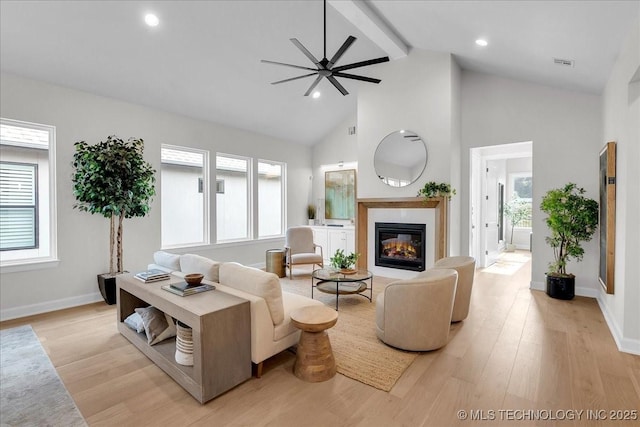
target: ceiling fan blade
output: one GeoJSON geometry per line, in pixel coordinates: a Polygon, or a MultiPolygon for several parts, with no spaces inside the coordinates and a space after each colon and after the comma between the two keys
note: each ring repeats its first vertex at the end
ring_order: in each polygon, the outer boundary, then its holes
{"type": "Polygon", "coordinates": [[[278,65],[286,66],[295,68],[308,70],[315,71],[316,69],[308,67],[301,66],[290,64],[273,61],[267,60],[261,60],[262,63],[266,63],[278,65]]]}
{"type": "Polygon", "coordinates": [[[335,72],[366,66],[389,61],[389,56],[385,57],[382,57],[350,64],[345,65],[333,68],[332,70],[335,72]]]}
{"type": "Polygon", "coordinates": [[[330,69],[334,65],[351,45],[352,43],[356,41],[356,37],[350,35],[339,49],[332,58],[327,65],[327,68],[330,69]]]}
{"type": "Polygon", "coordinates": [[[313,90],[322,79],[323,77],[322,75],[318,75],[318,76],[305,93],[304,96],[309,96],[313,90]]]}
{"type": "Polygon", "coordinates": [[[292,38],[289,40],[304,53],[312,62],[318,66],[319,66],[320,61],[318,61],[296,38],[292,38]]]}
{"type": "Polygon", "coordinates": [[[317,72],[313,73],[312,73],[304,75],[286,79],[270,83],[273,85],[274,85],[291,81],[299,79],[308,77],[314,75],[319,74],[317,72]]]}
{"type": "Polygon", "coordinates": [[[343,95],[347,95],[348,93],[348,91],[331,75],[332,76],[327,76],[327,78],[342,94],[343,95]]]}
{"type": "Polygon", "coordinates": [[[381,81],[382,80],[373,78],[361,76],[350,74],[338,72],[334,72],[333,75],[334,76],[353,79],[377,84],[381,82],[381,81]]]}

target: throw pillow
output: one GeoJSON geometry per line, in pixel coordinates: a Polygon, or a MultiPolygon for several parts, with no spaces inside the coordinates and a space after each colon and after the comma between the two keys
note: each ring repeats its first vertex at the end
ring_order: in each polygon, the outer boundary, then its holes
{"type": "Polygon", "coordinates": [[[124,320],[124,323],[132,329],[136,331],[138,333],[144,332],[145,331],[144,327],[144,323],[139,313],[135,312],[134,312],[124,320]]]}
{"type": "Polygon", "coordinates": [[[219,283],[219,271],[220,263],[199,255],[193,254],[185,254],[180,257],[180,269],[184,274],[193,273],[200,273],[204,275],[204,279],[218,283],[219,283]]]}
{"type": "Polygon", "coordinates": [[[180,255],[167,252],[163,251],[156,251],[153,255],[154,263],[159,265],[170,269],[173,271],[180,271],[180,255]]]}
{"type": "Polygon", "coordinates": [[[154,345],[166,339],[176,336],[176,327],[172,317],[152,306],[144,308],[136,308],[135,310],[142,318],[146,335],[148,340],[149,345],[154,345]]]}

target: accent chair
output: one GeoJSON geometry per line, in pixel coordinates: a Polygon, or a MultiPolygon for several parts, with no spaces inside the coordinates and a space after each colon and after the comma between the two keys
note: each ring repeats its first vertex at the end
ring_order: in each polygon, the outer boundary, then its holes
{"type": "Polygon", "coordinates": [[[458,273],[458,281],[452,315],[451,322],[458,322],[463,320],[468,316],[475,271],[475,258],[468,256],[453,256],[451,257],[446,257],[436,261],[433,268],[455,269],[458,273]]]}
{"type": "Polygon", "coordinates": [[[410,351],[428,351],[440,348],[447,345],[458,276],[457,270],[449,269],[428,269],[411,279],[399,280],[388,285],[383,293],[379,294],[376,300],[376,330],[378,338],[385,343],[391,346],[410,351]]]}
{"type": "Polygon", "coordinates": [[[307,226],[290,227],[286,232],[286,239],[285,244],[286,256],[285,260],[286,266],[289,270],[289,280],[293,277],[292,269],[294,265],[311,264],[323,267],[323,254],[322,247],[314,243],[313,238],[313,232],[311,228],[307,226]],[[316,253],[319,247],[320,253],[316,253]]]}

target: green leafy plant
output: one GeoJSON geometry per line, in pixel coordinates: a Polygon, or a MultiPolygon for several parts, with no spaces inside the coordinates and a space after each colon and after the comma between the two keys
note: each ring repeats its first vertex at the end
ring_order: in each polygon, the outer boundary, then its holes
{"type": "Polygon", "coordinates": [[[583,196],[585,190],[570,182],[562,188],[549,190],[543,198],[540,207],[543,212],[547,213],[546,223],[552,234],[546,237],[546,241],[553,249],[555,261],[549,264],[549,275],[565,277],[574,276],[566,273],[566,264],[572,258],[578,261],[582,260],[584,253],[581,242],[589,241],[595,232],[598,224],[598,203],[594,200],[583,196]]]}
{"type": "Polygon", "coordinates": [[[347,269],[352,268],[355,264],[359,256],[360,255],[356,253],[352,253],[347,256],[342,249],[338,249],[334,255],[334,256],[330,258],[330,262],[333,267],[339,269],[347,269]]]}
{"type": "Polygon", "coordinates": [[[426,199],[440,196],[441,197],[446,197],[450,200],[452,196],[456,194],[456,189],[452,188],[450,184],[446,183],[437,183],[432,181],[425,183],[424,187],[419,190],[417,196],[419,197],[423,197],[426,199]]]}
{"type": "Polygon", "coordinates": [[[316,215],[316,206],[313,204],[309,204],[307,207],[307,211],[308,219],[312,220],[315,219],[316,215]]]}
{"type": "Polygon", "coordinates": [[[530,202],[524,199],[517,197],[513,197],[509,202],[505,204],[504,209],[504,213],[511,223],[510,244],[513,244],[513,240],[514,228],[516,227],[525,220],[530,218],[532,210],[530,202]]]}
{"type": "Polygon", "coordinates": [[[110,220],[110,274],[123,271],[123,254],[122,245],[123,223],[124,218],[143,217],[149,212],[152,198],[155,194],[155,171],[143,157],[143,140],[131,138],[126,142],[115,136],[109,136],[106,141],[91,145],[84,141],[76,142],[73,160],[73,191],[76,201],[73,207],[92,214],[99,214],[110,220]],[[114,265],[114,251],[117,259],[117,265],[114,265]],[[116,217],[118,222],[116,235],[116,217]]]}

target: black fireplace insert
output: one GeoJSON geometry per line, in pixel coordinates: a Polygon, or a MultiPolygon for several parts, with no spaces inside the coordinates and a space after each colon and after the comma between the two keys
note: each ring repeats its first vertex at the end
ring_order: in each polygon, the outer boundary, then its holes
{"type": "Polygon", "coordinates": [[[425,242],[426,224],[392,223],[375,223],[375,265],[377,266],[409,270],[418,271],[425,271],[425,242]]]}

